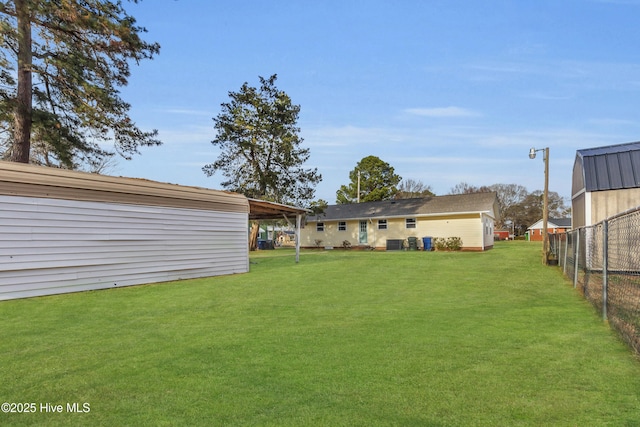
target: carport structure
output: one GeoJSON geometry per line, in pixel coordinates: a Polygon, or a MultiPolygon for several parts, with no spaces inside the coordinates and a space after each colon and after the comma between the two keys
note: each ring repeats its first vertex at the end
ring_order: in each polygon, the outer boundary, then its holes
{"type": "Polygon", "coordinates": [[[295,215],[296,219],[295,244],[296,254],[295,259],[297,264],[299,262],[300,246],[300,233],[303,214],[312,212],[306,209],[257,199],[248,198],[250,208],[249,219],[257,221],[264,220],[279,220],[283,218],[289,222],[289,218],[295,215]]]}

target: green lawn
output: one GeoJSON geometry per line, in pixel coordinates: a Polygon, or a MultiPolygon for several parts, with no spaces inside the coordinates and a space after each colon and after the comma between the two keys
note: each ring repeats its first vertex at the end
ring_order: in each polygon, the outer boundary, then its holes
{"type": "Polygon", "coordinates": [[[290,250],[263,251],[252,256],[251,272],[247,274],[13,301],[0,302],[0,402],[36,403],[36,414],[0,414],[0,425],[119,425],[391,426],[604,426],[640,426],[640,362],[562,276],[558,268],[541,266],[539,244],[524,242],[502,242],[486,253],[461,253],[304,251],[297,265],[290,250]],[[88,404],[89,413],[68,413],[67,404],[88,404]],[[44,412],[44,404],[63,405],[63,413],[44,412]]]}

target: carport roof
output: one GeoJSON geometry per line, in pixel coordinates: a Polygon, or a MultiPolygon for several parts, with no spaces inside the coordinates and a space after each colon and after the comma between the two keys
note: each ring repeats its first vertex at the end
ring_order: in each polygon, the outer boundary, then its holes
{"type": "Polygon", "coordinates": [[[282,204],[256,199],[248,198],[250,210],[249,217],[250,220],[261,220],[282,219],[284,215],[286,217],[296,215],[300,215],[311,212],[309,210],[282,204]]]}

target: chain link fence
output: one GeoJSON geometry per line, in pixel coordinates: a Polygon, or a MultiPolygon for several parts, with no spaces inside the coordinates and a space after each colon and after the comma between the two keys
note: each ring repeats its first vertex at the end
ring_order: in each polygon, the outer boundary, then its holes
{"type": "Polygon", "coordinates": [[[550,234],[550,251],[565,275],[573,281],[574,287],[580,291],[633,349],[640,355],[640,207],[609,218],[593,226],[584,227],[560,234],[550,234]]]}

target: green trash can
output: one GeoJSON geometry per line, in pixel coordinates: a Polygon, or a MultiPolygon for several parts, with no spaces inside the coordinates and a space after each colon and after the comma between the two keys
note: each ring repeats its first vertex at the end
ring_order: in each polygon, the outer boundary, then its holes
{"type": "Polygon", "coordinates": [[[408,237],[408,240],[409,250],[416,250],[418,249],[418,245],[417,241],[418,241],[417,237],[408,237]]]}

